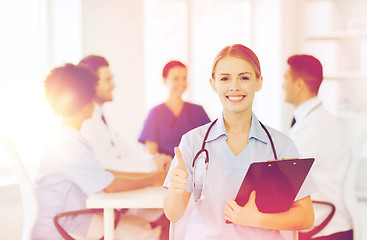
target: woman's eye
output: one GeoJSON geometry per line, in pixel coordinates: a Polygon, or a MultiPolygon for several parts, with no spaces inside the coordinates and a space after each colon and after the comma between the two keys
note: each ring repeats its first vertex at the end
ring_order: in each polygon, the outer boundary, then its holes
{"type": "Polygon", "coordinates": [[[249,80],[249,78],[245,76],[243,76],[239,79],[244,80],[249,80]]]}
{"type": "Polygon", "coordinates": [[[230,79],[228,77],[225,77],[221,78],[221,81],[228,81],[230,79]]]}

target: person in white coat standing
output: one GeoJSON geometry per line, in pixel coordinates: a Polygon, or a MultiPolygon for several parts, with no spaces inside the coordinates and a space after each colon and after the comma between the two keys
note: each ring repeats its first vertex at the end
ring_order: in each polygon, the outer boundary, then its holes
{"type": "Polygon", "coordinates": [[[332,114],[328,112],[318,97],[318,91],[323,79],[323,72],[322,65],[319,60],[312,56],[308,55],[295,55],[288,58],[288,68],[284,75],[284,79],[283,88],[285,92],[285,101],[296,107],[290,130],[288,135],[295,143],[302,157],[315,157],[315,163],[311,170],[311,174],[318,186],[318,191],[312,194],[311,197],[314,202],[315,218],[314,229],[310,232],[300,232],[300,240],[312,239],[335,240],[341,239],[346,240],[353,239],[353,233],[351,219],[348,213],[344,199],[344,185],[350,162],[348,144],[343,136],[341,124],[332,114]]]}

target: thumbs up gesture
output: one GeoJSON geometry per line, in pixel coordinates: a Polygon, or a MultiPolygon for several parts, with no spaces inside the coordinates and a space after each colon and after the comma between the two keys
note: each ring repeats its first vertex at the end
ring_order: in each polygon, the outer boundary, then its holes
{"type": "Polygon", "coordinates": [[[187,185],[187,181],[188,175],[185,162],[184,161],[181,152],[178,147],[175,147],[174,151],[177,159],[178,163],[172,171],[170,175],[169,182],[170,180],[170,190],[171,190],[177,193],[184,193],[187,185]]]}

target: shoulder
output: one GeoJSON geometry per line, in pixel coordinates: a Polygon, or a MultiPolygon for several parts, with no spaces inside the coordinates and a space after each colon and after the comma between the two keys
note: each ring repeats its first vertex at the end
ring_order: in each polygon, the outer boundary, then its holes
{"type": "Polygon", "coordinates": [[[274,143],[276,144],[276,143],[280,144],[293,143],[293,142],[290,137],[289,137],[284,133],[280,131],[269,126],[265,125],[266,128],[273,139],[274,143]]]}
{"type": "Polygon", "coordinates": [[[275,146],[277,152],[278,158],[294,158],[299,157],[299,153],[297,148],[293,140],[288,136],[284,133],[271,127],[267,126],[265,126],[269,133],[272,139],[275,146]]]}
{"type": "Polygon", "coordinates": [[[164,103],[160,103],[162,104],[159,104],[150,109],[150,111],[148,112],[153,113],[158,112],[162,110],[165,106],[164,107],[164,103]]]}
{"type": "Polygon", "coordinates": [[[203,106],[195,104],[190,103],[186,103],[187,105],[187,113],[190,114],[191,117],[194,122],[198,124],[196,125],[193,126],[199,126],[207,123],[211,121],[210,120],[209,117],[203,107],[203,106]]]}
{"type": "Polygon", "coordinates": [[[192,143],[196,144],[198,142],[202,142],[208,129],[212,122],[210,122],[206,124],[195,128],[189,131],[182,136],[182,140],[186,141],[184,142],[192,143]]]}
{"type": "Polygon", "coordinates": [[[336,132],[341,130],[342,129],[342,125],[339,119],[331,113],[323,106],[321,106],[304,119],[303,121],[299,123],[299,127],[298,125],[297,128],[304,129],[304,131],[318,133],[316,132],[324,133],[330,131],[334,131],[336,132]]]}
{"type": "Polygon", "coordinates": [[[203,106],[189,102],[185,102],[186,105],[192,108],[200,108],[203,106]]]}
{"type": "Polygon", "coordinates": [[[165,107],[164,103],[157,105],[150,109],[148,113],[148,118],[157,117],[159,116],[164,112],[166,107],[165,107]]]}
{"type": "Polygon", "coordinates": [[[210,125],[210,123],[209,123],[193,129],[184,134],[181,139],[179,146],[180,149],[184,158],[185,162],[190,162],[193,158],[196,153],[200,150],[206,133],[210,125]]]}
{"type": "Polygon", "coordinates": [[[189,102],[185,102],[185,103],[187,106],[189,108],[195,111],[203,111],[204,109],[201,105],[195,104],[189,102]]]}
{"type": "Polygon", "coordinates": [[[315,109],[314,114],[311,113],[309,117],[310,119],[325,122],[339,123],[339,122],[335,116],[327,110],[325,106],[321,106],[317,109],[315,109]]]}
{"type": "Polygon", "coordinates": [[[54,130],[47,139],[44,143],[42,149],[42,155],[47,157],[46,161],[53,160],[57,161],[63,158],[66,158],[62,161],[67,162],[73,159],[74,156],[81,155],[87,155],[92,152],[93,152],[92,148],[89,143],[80,133],[73,129],[66,127],[59,128],[54,130]]]}

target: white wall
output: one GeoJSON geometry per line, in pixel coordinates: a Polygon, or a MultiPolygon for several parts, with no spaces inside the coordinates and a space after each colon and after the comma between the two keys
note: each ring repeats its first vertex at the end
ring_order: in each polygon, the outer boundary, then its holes
{"type": "MultiPolygon", "coordinates": [[[[300,12],[300,0],[282,0],[281,12],[280,13],[282,17],[281,32],[281,36],[282,40],[281,42],[280,69],[284,72],[287,67],[287,60],[289,56],[296,54],[298,49],[300,49],[300,45],[301,27],[301,20],[299,16],[300,12]]],[[[284,102],[284,93],[282,89],[280,109],[282,113],[281,126],[281,130],[286,131],[290,128],[291,118],[292,120],[294,109],[295,109],[293,105],[284,102]]],[[[283,72],[281,76],[283,80],[283,72]]]]}
{"type": "Polygon", "coordinates": [[[61,65],[67,62],[73,63],[77,63],[82,55],[81,11],[81,0],[42,0],[41,3],[42,14],[47,24],[43,25],[42,34],[43,32],[44,49],[42,49],[46,54],[44,55],[45,67],[45,75],[53,68],[61,65]]]}
{"type": "Polygon", "coordinates": [[[114,126],[128,143],[135,144],[144,118],[144,74],[143,76],[144,62],[143,25],[143,0],[131,0],[84,0],[82,3],[82,50],[83,56],[91,54],[103,55],[109,61],[111,69],[115,77],[116,87],[114,91],[114,101],[110,103],[105,104],[105,111],[114,126]]]}
{"type": "Polygon", "coordinates": [[[281,86],[283,79],[283,73],[281,68],[283,59],[282,58],[282,42],[281,27],[282,21],[281,8],[282,10],[281,0],[255,0],[250,3],[252,3],[251,16],[252,14],[251,44],[252,48],[257,55],[259,59],[262,71],[263,79],[263,87],[258,93],[255,99],[254,106],[254,110],[260,120],[266,124],[280,130],[282,126],[282,116],[283,92],[281,86]]]}
{"type": "MultiPolygon", "coordinates": [[[[36,112],[32,107],[38,102],[39,98],[40,64],[39,65],[40,55],[38,20],[39,11],[38,0],[15,0],[11,1],[0,1],[0,28],[1,32],[0,45],[0,67],[1,71],[0,86],[0,107],[1,111],[0,126],[0,137],[7,136],[21,138],[26,132],[33,141],[37,140],[39,136],[30,134],[37,127],[38,117],[34,117],[36,112]]],[[[0,185],[0,239],[20,239],[22,232],[22,208],[18,185],[4,186],[0,185]]],[[[12,171],[6,167],[0,174],[5,175],[12,171]]],[[[7,159],[0,155],[0,165],[3,165],[7,159]]]]}

